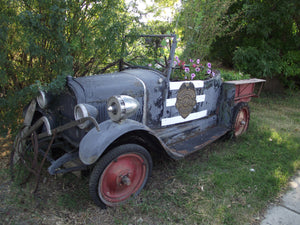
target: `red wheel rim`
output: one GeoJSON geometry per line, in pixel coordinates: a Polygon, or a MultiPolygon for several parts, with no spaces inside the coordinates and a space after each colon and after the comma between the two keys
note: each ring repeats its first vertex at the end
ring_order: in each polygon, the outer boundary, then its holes
{"type": "Polygon", "coordinates": [[[143,157],[137,154],[130,153],[119,156],[116,160],[114,160],[107,166],[102,175],[99,182],[99,187],[98,191],[101,199],[105,204],[110,205],[124,201],[129,198],[132,194],[136,193],[144,183],[147,171],[147,167],[145,161],[143,157]]]}
{"type": "Polygon", "coordinates": [[[235,125],[235,136],[238,136],[245,132],[247,129],[249,121],[249,113],[247,108],[245,107],[239,111],[239,112],[236,118],[235,125]]]}

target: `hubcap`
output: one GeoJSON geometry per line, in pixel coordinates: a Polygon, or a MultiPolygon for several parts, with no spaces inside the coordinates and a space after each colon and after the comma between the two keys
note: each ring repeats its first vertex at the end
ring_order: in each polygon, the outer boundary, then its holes
{"type": "Polygon", "coordinates": [[[99,187],[98,192],[101,199],[104,203],[108,205],[112,205],[126,200],[132,195],[136,193],[143,184],[146,176],[147,171],[147,167],[145,163],[146,160],[141,156],[137,154],[129,153],[120,156],[115,160],[114,160],[107,166],[102,175],[99,182],[99,187]]]}
{"type": "Polygon", "coordinates": [[[239,136],[240,135],[244,132],[245,132],[248,126],[248,122],[249,118],[248,116],[248,112],[247,108],[242,108],[239,112],[236,118],[235,127],[235,136],[239,136]]]}

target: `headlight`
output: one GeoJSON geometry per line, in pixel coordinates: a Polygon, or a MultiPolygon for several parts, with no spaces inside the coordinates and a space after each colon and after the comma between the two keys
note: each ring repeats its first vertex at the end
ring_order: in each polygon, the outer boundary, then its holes
{"type": "Polygon", "coordinates": [[[140,106],[138,101],[135,99],[129,96],[123,95],[119,95],[117,96],[113,96],[108,100],[107,107],[108,114],[112,121],[117,122],[127,118],[131,116],[138,110],[139,106],[140,106]]]}
{"type": "Polygon", "coordinates": [[[47,105],[48,104],[48,100],[46,96],[46,93],[43,91],[39,91],[39,95],[37,97],[37,102],[40,108],[44,109],[47,105]]]}
{"type": "MultiPolygon", "coordinates": [[[[93,106],[88,104],[79,104],[75,106],[74,111],[74,116],[75,120],[78,120],[89,116],[95,118],[96,118],[98,114],[98,110],[93,106]]],[[[83,129],[87,128],[90,124],[92,122],[88,121],[85,121],[85,122],[78,125],[79,128],[83,129]]]]}

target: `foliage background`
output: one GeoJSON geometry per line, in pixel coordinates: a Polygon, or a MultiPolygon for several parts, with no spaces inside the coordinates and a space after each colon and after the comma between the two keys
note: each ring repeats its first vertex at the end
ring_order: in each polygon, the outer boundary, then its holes
{"type": "Polygon", "coordinates": [[[4,130],[15,127],[19,123],[16,119],[21,113],[22,106],[29,101],[39,88],[57,90],[63,87],[66,75],[83,76],[98,73],[103,67],[121,57],[121,46],[126,32],[135,30],[135,18],[129,15],[124,1],[117,0],[85,1],[67,0],[63,1],[57,0],[0,0],[0,44],[1,48],[0,55],[0,116],[5,119],[0,121],[0,127],[4,130]]]}
{"type": "Polygon", "coordinates": [[[1,118],[0,123],[1,131],[15,130],[20,121],[22,108],[40,88],[58,91],[64,86],[66,75],[83,76],[99,73],[109,64],[117,60],[125,54],[122,45],[125,35],[141,33],[160,33],[175,32],[179,38],[179,55],[180,59],[199,58],[203,60],[214,60],[214,69],[216,64],[222,68],[235,69],[239,72],[255,77],[271,79],[278,78],[286,87],[295,88],[300,85],[300,59],[299,18],[300,4],[297,0],[201,0],[197,1],[187,0],[154,0],[151,5],[142,12],[137,5],[148,1],[140,0],[127,1],[123,0],[25,0],[0,0],[0,114],[1,118]],[[150,13],[154,13],[154,19],[146,23],[139,20],[144,16],[150,13]],[[167,20],[163,20],[162,14],[166,8],[170,8],[172,13],[167,20]],[[127,8],[130,2],[131,9],[127,8]]]}
{"type": "Polygon", "coordinates": [[[295,87],[295,83],[296,77],[299,77],[300,71],[300,54],[299,50],[300,46],[299,31],[299,14],[300,6],[299,1],[289,0],[277,1],[279,0],[240,0],[232,3],[229,8],[223,21],[228,27],[223,34],[218,37],[211,47],[211,55],[221,60],[225,65],[232,66],[241,71],[257,77],[270,78],[278,76],[282,82],[291,87],[295,87]]]}

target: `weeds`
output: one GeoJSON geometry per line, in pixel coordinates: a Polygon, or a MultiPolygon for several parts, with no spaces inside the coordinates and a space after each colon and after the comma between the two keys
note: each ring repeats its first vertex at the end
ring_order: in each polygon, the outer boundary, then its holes
{"type": "MultiPolygon", "coordinates": [[[[10,185],[5,188],[1,188],[1,194],[6,210],[2,210],[0,217],[4,218],[4,222],[19,223],[25,221],[48,224],[59,222],[66,224],[112,224],[250,224],[259,222],[260,213],[286,186],[289,179],[300,167],[300,135],[299,128],[300,108],[300,92],[286,96],[265,96],[250,103],[251,111],[251,118],[249,130],[237,140],[220,140],[213,144],[181,161],[160,161],[154,168],[153,174],[146,187],[137,198],[118,208],[109,208],[105,210],[101,210],[92,204],[87,193],[87,180],[72,176],[54,177],[43,173],[47,180],[40,185],[38,196],[32,197],[29,189],[10,185]],[[11,217],[13,211],[17,216],[11,217]]],[[[6,173],[3,168],[0,173],[2,179],[8,179],[6,173]]]]}

